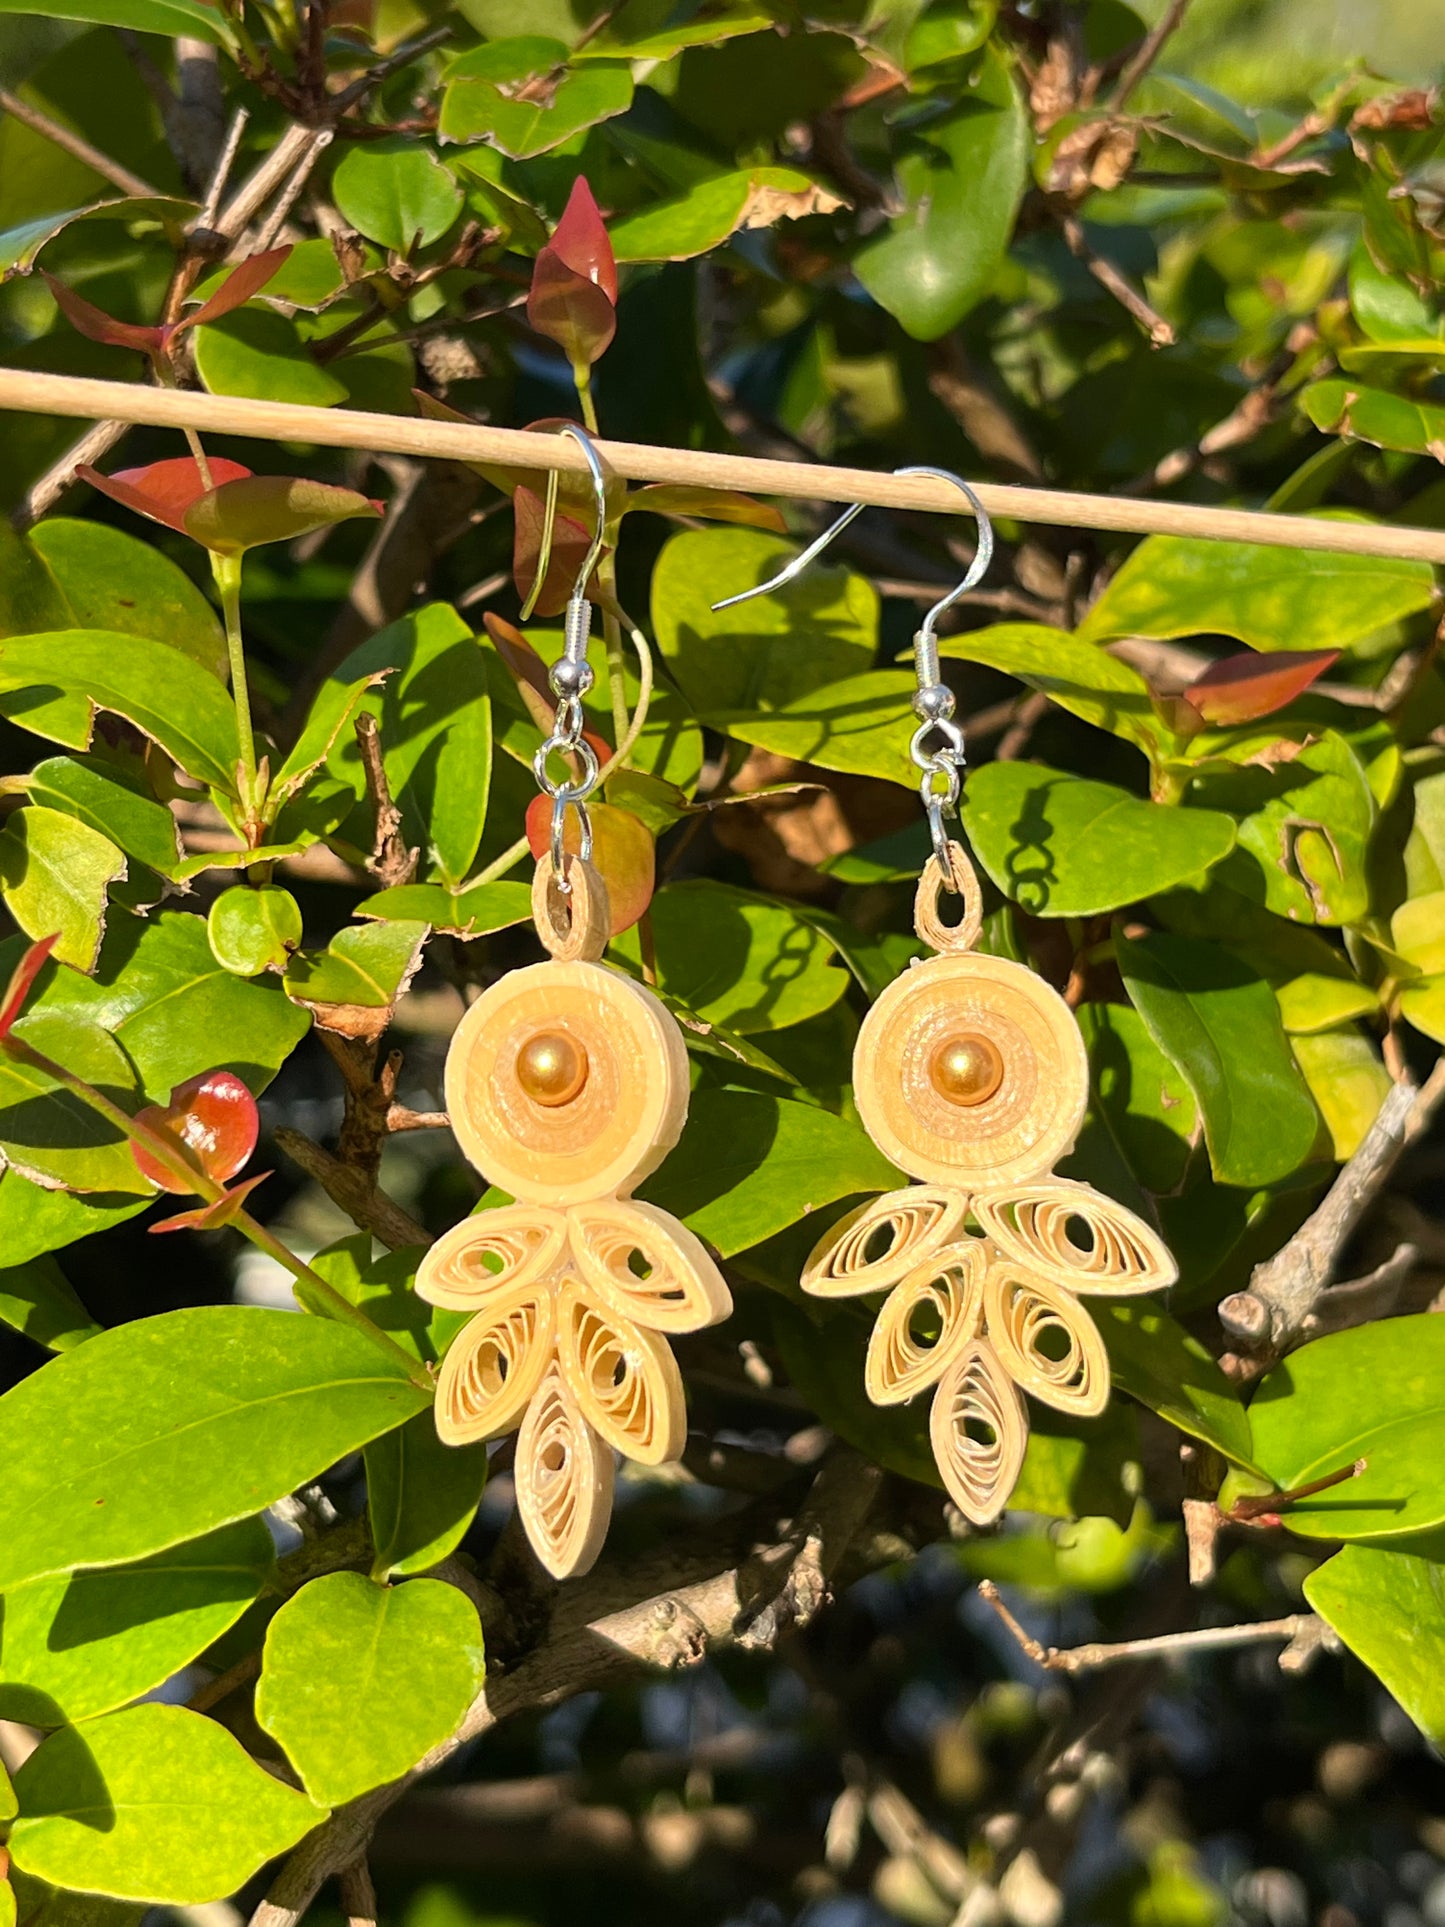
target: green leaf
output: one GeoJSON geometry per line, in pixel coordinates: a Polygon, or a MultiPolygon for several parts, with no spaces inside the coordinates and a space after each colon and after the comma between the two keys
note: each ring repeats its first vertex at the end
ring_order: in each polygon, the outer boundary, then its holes
{"type": "Polygon", "coordinates": [[[1379,1678],[1427,1738],[1437,1746],[1445,1739],[1445,1569],[1436,1561],[1403,1552],[1391,1552],[1362,1545],[1348,1545],[1304,1578],[1305,1599],[1350,1649],[1379,1678]]]}
{"type": "Polygon", "coordinates": [[[681,261],[710,252],[737,231],[775,226],[780,219],[794,219],[816,212],[828,212],[842,205],[839,200],[807,175],[790,168],[757,165],[696,182],[681,196],[650,205],[614,223],[608,234],[618,261],[681,261]]]}
{"type": "MultiPolygon", "coordinates": [[[[150,1194],[151,1186],[140,1175],[122,1131],[49,1075],[9,1053],[0,1054],[0,1148],[12,1168],[42,1183],[77,1191],[150,1194]]],[[[95,1087],[124,1110],[136,1109],[135,1072],[122,1046],[99,1025],[69,1012],[33,1007],[15,1024],[14,1035],[95,1087]]]]}
{"type": "Polygon", "coordinates": [[[347,387],[313,359],[294,322],[271,308],[243,308],[194,330],[193,337],[197,371],[206,390],[213,394],[246,397],[322,407],[332,406],[347,399],[347,387]]]}
{"type": "Polygon", "coordinates": [[[1293,1353],[1262,1380],[1249,1409],[1258,1463],[1281,1490],[1290,1490],[1366,1458],[1368,1467],[1360,1476],[1288,1507],[1289,1530],[1313,1538],[1386,1541],[1445,1524],[1445,1323],[1427,1314],[1394,1318],[1328,1335],[1293,1353]]]}
{"type": "MultiPolygon", "coordinates": [[[[126,1221],[145,1208],[150,1196],[120,1193],[87,1195],[48,1188],[12,1168],[0,1172],[0,1247],[9,1259],[11,1271],[95,1233],[126,1221]]],[[[24,1286],[16,1286],[15,1316],[27,1317],[24,1286]]]]}
{"type": "Polygon", "coordinates": [[[1391,942],[1396,952],[1427,977],[1445,971],[1445,888],[1410,897],[1396,909],[1391,924],[1391,942]]]}
{"type": "Polygon", "coordinates": [[[799,579],[758,600],[712,614],[710,604],[769,579],[796,554],[794,547],[763,531],[732,527],[679,533],[664,545],[652,577],[652,618],[657,645],[697,716],[720,727],[767,712],[871,669],[876,645],[878,609],[877,594],[865,579],[841,569],[815,566],[799,579]]]}
{"type": "Polygon", "coordinates": [[[1136,744],[1148,754],[1153,754],[1169,734],[1156,718],[1149,683],[1135,668],[1092,643],[1060,630],[1029,623],[1005,623],[944,638],[939,645],[941,655],[981,664],[1015,677],[1074,715],[1136,744]]]}
{"type": "Polygon", "coordinates": [[[257,887],[237,886],[222,892],[213,902],[207,918],[208,942],[218,963],[229,973],[243,977],[254,977],[268,970],[284,972],[292,954],[301,946],[303,930],[301,910],[290,892],[274,884],[257,887]]]}
{"type": "Polygon", "coordinates": [[[335,1806],[400,1777],[455,1730],[479,1690],[485,1673],[482,1634],[475,1607],[459,1589],[423,1578],[389,1589],[354,1573],[338,1572],[313,1580],[284,1605],[269,1624],[256,1703],[257,1721],[282,1744],[314,1800],[335,1806]]]}
{"type": "Polygon", "coordinates": [[[487,141],[514,160],[544,154],[587,127],[626,112],[634,98],[630,61],[595,57],[568,69],[569,50],[564,43],[540,36],[494,38],[458,58],[448,69],[438,128],[443,138],[456,141],[487,141]],[[547,82],[530,98],[516,96],[528,81],[547,82]]]}
{"type": "Polygon", "coordinates": [[[1445,1043],[1445,974],[1408,983],[1401,993],[1399,1003],[1400,1013],[1415,1029],[1437,1042],[1445,1043]]]}
{"type": "Polygon", "coordinates": [[[1292,1051],[1329,1130],[1334,1157],[1341,1162],[1352,1156],[1363,1140],[1393,1082],[1374,1045],[1357,1027],[1350,1025],[1292,1039],[1292,1051]]]}
{"type": "Polygon", "coordinates": [[[1318,429],[1381,447],[1445,459],[1445,407],[1349,379],[1331,378],[1312,383],[1299,394],[1300,406],[1318,429]]]}
{"type": "Polygon", "coordinates": [[[20,1912],[21,1927],[141,1927],[145,1910],[142,1905],[114,1900],[98,1895],[61,1891],[22,1872],[12,1865],[11,1879],[20,1912]]]}
{"type": "Polygon", "coordinates": [[[337,208],[348,223],[368,238],[405,257],[418,245],[425,247],[446,233],[462,208],[462,191],[446,168],[422,145],[412,138],[393,137],[351,145],[335,170],[331,185],[337,208]]]}
{"type": "Polygon", "coordinates": [[[132,1702],[170,1679],[230,1628],[262,1593],[274,1568],[274,1546],[262,1520],[248,1519],[130,1565],[38,1579],[6,1590],[3,1603],[3,1645],[0,1649],[0,1717],[47,1728],[94,1717],[132,1702]]]}
{"type": "MultiPolygon", "coordinates": [[[[697,1017],[743,1034],[782,1029],[828,1010],[847,992],[847,973],[837,966],[833,944],[787,906],[709,879],[696,879],[666,886],[652,898],[651,921],[660,985],[697,1017]]],[[[613,951],[640,970],[640,942],[635,928],[614,942],[613,951]]]]}
{"type": "Polygon", "coordinates": [[[353,1028],[348,1034],[370,1033],[373,1022],[383,1028],[386,1016],[419,965],[428,926],[411,922],[386,922],[342,929],[323,953],[297,953],[289,960],[284,979],[287,996],[312,1010],[327,1029],[353,1028]],[[363,1013],[376,1013],[374,1020],[363,1013]]]}
{"type": "Polygon", "coordinates": [[[843,1302],[796,1301],[779,1296],[772,1304],[773,1337],[789,1380],[810,1409],[831,1430],[884,1469],[937,1489],[942,1486],[929,1441],[927,1402],[916,1400],[907,1406],[873,1406],[864,1393],[863,1368],[873,1319],[861,1304],[843,1302]]]}
{"type": "Polygon", "coordinates": [[[414,1294],[414,1280],[425,1247],[404,1247],[372,1261],[370,1233],[362,1232],[343,1238],[316,1255],[312,1265],[348,1302],[365,1311],[370,1320],[416,1358],[432,1363],[440,1356],[439,1334],[449,1339],[465,1315],[435,1310],[414,1294]]]}
{"type": "Polygon", "coordinates": [[[47,1363],[0,1399],[0,1458],[7,1470],[0,1510],[0,1589],[82,1565],[112,1565],[132,1561],[257,1512],[425,1406],[426,1397],[385,1354],[362,1335],[329,1321],[251,1307],[210,1306],[165,1313],[116,1328],[47,1363]]]}
{"type": "Polygon", "coordinates": [[[1189,1436],[1206,1441],[1232,1461],[1248,1469],[1264,1456],[1258,1441],[1252,1438],[1249,1412],[1240,1401],[1237,1391],[1205,1348],[1168,1314],[1141,1304],[1095,1303],[1090,1306],[1106,1343],[1115,1384],[1189,1436]]]}
{"type": "Polygon", "coordinates": [[[905,1181],[855,1122],[810,1105],[757,1093],[731,1090],[701,1091],[694,1094],[683,1136],[658,1173],[650,1178],[640,1194],[682,1219],[725,1258],[758,1243],[837,1200],[894,1188],[905,1181]]]}
{"type": "Polygon", "coordinates": [[[0,711],[28,730],[77,750],[89,749],[96,711],[110,711],[125,718],[158,744],[191,776],[228,795],[235,795],[236,721],[231,699],[218,680],[191,657],[160,642],[114,631],[73,629],[0,640],[0,711]]]}
{"type": "MultiPolygon", "coordinates": [[[[101,1327],[92,1320],[57,1263],[50,1255],[37,1255],[0,1270],[0,1319],[48,1350],[67,1351],[99,1333],[101,1327]]],[[[26,1182],[17,1175],[16,1184],[26,1182]]]]}
{"type": "Polygon", "coordinates": [[[832,682],[812,693],[801,695],[758,717],[734,716],[719,724],[737,739],[794,759],[843,773],[872,776],[916,788],[918,773],[907,752],[915,721],[910,708],[916,685],[913,678],[895,670],[878,670],[832,682]]]}
{"type": "Polygon", "coordinates": [[[357,904],[354,915],[361,917],[429,923],[438,932],[470,939],[531,921],[531,885],[512,881],[492,881],[453,894],[440,884],[404,885],[385,890],[357,904]]]}
{"type": "Polygon", "coordinates": [[[1365,856],[1378,812],[1365,770],[1347,742],[1334,731],[1326,731],[1275,768],[1252,767],[1204,774],[1193,783],[1190,799],[1239,814],[1239,853],[1222,876],[1235,890],[1280,916],[1298,922],[1334,925],[1358,922],[1368,913],[1370,895],[1365,856]]]}
{"type": "Polygon", "coordinates": [[[22,1810],[8,1842],[16,1864],[31,1875],[91,1892],[158,1903],[197,1904],[227,1898],[264,1863],[290,1848],[325,1817],[324,1811],[255,1764],[225,1727],[183,1708],[150,1703],[53,1734],[29,1757],[15,1779],[22,1810]]]}
{"type": "MultiPolygon", "coordinates": [[[[421,848],[434,874],[453,891],[461,884],[475,858],[486,823],[492,756],[492,724],[487,652],[451,606],[435,602],[382,629],[341,663],[327,687],[352,684],[391,671],[383,687],[364,696],[361,706],[376,716],[390,792],[403,814],[402,834],[407,843],[421,848]]],[[[351,733],[345,733],[328,754],[330,772],[350,784],[359,798],[366,794],[359,747],[351,733]]],[[[317,699],[318,709],[328,700],[325,689],[317,699]]]]}
{"type": "Polygon", "coordinates": [[[69,757],[51,757],[37,765],[22,782],[33,803],[68,814],[161,875],[170,876],[182,858],[182,850],[176,821],[171,812],[140,784],[112,765],[69,757]]]}
{"type": "Polygon", "coordinates": [[[1308,1158],[1318,1127],[1318,1112],[1290,1052],[1274,997],[1265,981],[1227,951],[1206,942],[1157,933],[1131,940],[1116,930],[1116,955],[1130,997],[1155,1042],[1186,1080],[1198,1100],[1214,1173],[1223,1184],[1260,1185],[1287,1175],[1308,1158]]]}
{"type": "Polygon", "coordinates": [[[1213,811],[1182,809],[1146,801],[1113,786],[1023,762],[995,762],[971,773],[965,794],[963,821],[972,847],[996,885],[1032,915],[1054,917],[1091,915],[1132,904],[1204,873],[1228,854],[1235,841],[1235,826],[1228,816],[1213,811]]]}
{"type": "Polygon", "coordinates": [[[7,520],[0,535],[0,634],[6,637],[67,626],[72,619],[69,605],[53,575],[33,546],[15,532],[7,520]]]}
{"type": "Polygon", "coordinates": [[[1140,542],[1079,626],[1079,637],[1096,642],[1132,635],[1167,638],[1214,633],[1231,636],[1260,651],[1348,649],[1389,624],[1430,606],[1434,596],[1434,573],[1429,563],[1157,534],[1140,542]]]}
{"type": "Polygon", "coordinates": [[[365,1447],[365,1459],[369,1507],[375,1555],[372,1578],[380,1580],[425,1572],[447,1557],[461,1541],[474,1518],[487,1477],[488,1454],[485,1444],[451,1447],[440,1442],[432,1412],[426,1411],[365,1447]]]}
{"type": "Polygon", "coordinates": [[[223,682],[227,677],[227,653],[221,622],[202,592],[172,560],[151,543],[103,523],[54,516],[36,524],[25,539],[45,563],[70,608],[68,626],[130,634],[162,642],[195,660],[223,682]]]}
{"type": "Polygon", "coordinates": [[[906,206],[885,235],[866,243],[855,258],[855,270],[865,289],[917,339],[936,340],[958,324],[989,291],[1004,261],[1017,209],[1028,177],[1032,130],[1006,57],[994,46],[985,49],[958,105],[942,118],[923,116],[900,135],[896,173],[906,206]]]}
{"type": "Polygon", "coordinates": [[[89,972],[96,961],[104,928],[108,886],[127,877],[125,857],[107,837],[78,818],[52,809],[31,806],[13,812],[0,833],[0,893],[16,923],[33,939],[60,933],[53,955],[60,961],[89,972]]]}
{"type": "Polygon", "coordinates": [[[1119,1401],[1097,1419],[1079,1420],[1035,1406],[1031,1411],[1029,1438],[1022,1469],[1009,1502],[1009,1511],[1025,1511],[1056,1519],[1109,1518],[1122,1527],[1127,1526],[1133,1511],[1132,1487],[1137,1484],[1140,1449],[1136,1417],[1131,1408],[1119,1401]]]}
{"type": "Polygon", "coordinates": [[[13,1819],[18,1811],[18,1806],[9,1774],[4,1764],[0,1762],[0,1825],[13,1819]]]}
{"type": "MultiPolygon", "coordinates": [[[[125,1048],[150,1101],[167,1101],[174,1086],[210,1068],[231,1068],[257,1093],[265,1087],[309,1027],[305,1015],[287,1000],[279,983],[266,979],[250,983],[225,971],[211,951],[205,918],[185,911],[159,911],[147,919],[117,918],[103,946],[99,965],[92,979],[49,965],[39,978],[29,1009],[79,1014],[112,1035],[125,1048]]],[[[11,968],[19,949],[0,945],[0,970],[11,968]]]]}
{"type": "MultiPolygon", "coordinates": [[[[160,227],[179,234],[199,211],[195,202],[173,198],[140,196],[117,199],[43,215],[5,230],[0,236],[0,278],[9,278],[12,273],[29,274],[33,269],[44,245],[75,224],[102,221],[124,222],[131,229],[160,227]]],[[[39,9],[16,9],[36,13],[39,9]]]]}
{"type": "Polygon", "coordinates": [[[226,18],[203,0],[0,0],[0,14],[22,14],[54,19],[80,21],[167,36],[196,38],[230,49],[234,40],[226,18]]]}
{"type": "Polygon", "coordinates": [[[347,680],[329,677],[313,701],[301,734],[273,780],[273,796],[285,800],[294,796],[347,735],[378,677],[372,672],[364,672],[347,680]]]}
{"type": "Polygon", "coordinates": [[[1089,1049],[1093,1097],[1092,1113],[1109,1135],[1131,1174],[1148,1190],[1170,1192],[1183,1180],[1198,1125],[1198,1111],[1194,1095],[1183,1075],[1157,1045],[1136,1010],[1123,1004],[1092,1003],[1081,1006],[1077,1015],[1089,1049]]]}

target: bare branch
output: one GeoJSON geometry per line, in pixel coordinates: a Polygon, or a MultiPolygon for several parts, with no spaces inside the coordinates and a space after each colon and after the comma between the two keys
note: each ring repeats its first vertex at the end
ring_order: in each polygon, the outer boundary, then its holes
{"type": "Polygon", "coordinates": [[[256,252],[264,251],[273,245],[292,207],[304,188],[319,157],[334,138],[331,132],[323,129],[316,132],[315,136],[303,153],[256,238],[256,252]]]}
{"type": "Polygon", "coordinates": [[[279,1148],[324,1190],[362,1229],[368,1230],[392,1250],[416,1244],[430,1244],[429,1232],[375,1185],[367,1173],[345,1162],[300,1132],[282,1126],[274,1134],[279,1148]]]}
{"type": "Polygon", "coordinates": [[[402,813],[392,798],[384,764],[378,724],[374,714],[364,711],[356,717],[354,727],[364,772],[367,796],[373,812],[375,829],[372,854],[365,866],[385,889],[410,883],[415,875],[420,853],[418,848],[406,848],[402,835],[402,813]]]}
{"type": "Polygon", "coordinates": [[[377,1900],[366,1858],[363,1854],[342,1876],[340,1883],[342,1905],[349,1927],[377,1927],[377,1900]]]}
{"type": "MultiPolygon", "coordinates": [[[[1090,1643],[1066,1650],[1044,1646],[1025,1630],[1004,1602],[994,1582],[982,1580],[978,1589],[981,1596],[990,1604],[1026,1655],[1042,1668],[1072,1675],[1130,1661],[1166,1659],[1183,1653],[1228,1649],[1280,1638],[1292,1644],[1311,1639],[1324,1622],[1313,1614],[1297,1614],[1274,1620],[1225,1627],[1196,1629],[1113,1643],[1090,1643]]],[[[1315,1645],[1328,1645],[1334,1636],[1326,1629],[1315,1645]]]]}
{"type": "Polygon", "coordinates": [[[1123,108],[1133,91],[1154,64],[1167,41],[1179,27],[1187,10],[1189,0],[1172,0],[1172,4],[1143,41],[1122,72],[1110,105],[1116,113],[1123,108]]]}
{"type": "Polygon", "coordinates": [[[1088,271],[1126,310],[1144,330],[1156,347],[1172,345],[1176,339],[1174,327],[1153,308],[1146,298],[1117,267],[1093,249],[1087,239],[1081,222],[1073,214],[1059,213],[1059,224],[1066,246],[1088,271]]]}

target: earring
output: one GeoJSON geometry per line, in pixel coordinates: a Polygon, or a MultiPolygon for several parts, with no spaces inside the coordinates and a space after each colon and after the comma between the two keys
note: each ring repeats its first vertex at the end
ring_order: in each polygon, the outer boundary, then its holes
{"type": "Polygon", "coordinates": [[[510,974],[478,997],[460,1024],[448,1052],[444,1083],[452,1127],[468,1162],[518,1201],[465,1220],[430,1247],[417,1276],[417,1295],[437,1306],[473,1314],[441,1361],[436,1396],[437,1433],[449,1445],[496,1438],[518,1428],[514,1474],[519,1514],[539,1561],[558,1579],[587,1571],[600,1552],[611,1514],[614,1451],[645,1465],[678,1458],[686,1434],[685,1392],[666,1337],[718,1322],[732,1311],[728,1288],[700,1241],[669,1214],[629,1195],[675,1145],[686,1117],[689,1085],[687,1054],[679,1027],[653,992],[599,962],[611,929],[605,884],[592,864],[587,799],[599,780],[598,760],[583,736],[582,700],[593,680],[585,655],[592,614],[584,592],[601,547],[605,502],[601,464],[583,431],[567,426],[587,454],[596,496],[597,534],[566,611],[564,653],[550,673],[558,717],[533,766],[553,805],[550,848],[537,865],[532,894],[534,923],[551,960],[510,974]],[[581,855],[563,852],[567,808],[580,818],[581,855]],[[547,769],[554,754],[568,762],[569,775],[555,782],[547,769]]]}
{"type": "MultiPolygon", "coordinates": [[[[802,1272],[802,1289],[823,1299],[886,1291],[867,1349],[864,1389],[875,1405],[901,1404],[934,1387],[929,1439],[948,1494],[972,1524],[988,1525],[1002,1513],[1020,1473],[1028,1439],[1027,1393],[1074,1417],[1096,1416],[1109,1402],[1110,1372],[1103,1342],[1079,1295],[1129,1295],[1165,1288],[1178,1276],[1172,1257],[1148,1224],[1087,1185],[1052,1175],[1083,1123],[1089,1088],[1088,1056],[1078,1023],[1063,998],[1024,965],[976,952],[983,914],[976,872],[944,823],[958,812],[966,750],[952,693],[941,681],[935,629],[939,617],[984,576],[994,547],[990,519],[965,482],[944,470],[907,468],[958,485],[978,518],[978,552],[964,580],[926,615],[915,640],[917,726],[910,745],[933,843],[915,903],[915,929],[935,955],[915,963],[878,998],[861,1024],[852,1065],[858,1116],[877,1147],[919,1183],[872,1200],[846,1217],[815,1248],[802,1272]],[[950,927],[939,914],[943,892],[961,898],[962,918],[950,927]]],[[[859,511],[851,507],[778,577],[732,602],[765,592],[798,574],[859,511]]]]}

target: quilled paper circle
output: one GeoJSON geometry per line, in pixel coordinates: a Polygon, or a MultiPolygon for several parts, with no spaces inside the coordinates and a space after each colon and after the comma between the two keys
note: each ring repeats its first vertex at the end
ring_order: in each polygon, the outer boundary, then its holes
{"type": "Polygon", "coordinates": [[[458,1027],[446,1064],[446,1097],[453,1128],[466,1156],[489,1180],[522,1201],[562,1206],[610,1195],[623,1195],[654,1170],[678,1139],[686,1113],[688,1076],[685,1046],[674,1021],[653,993],[604,965],[552,962],[510,973],[480,996],[458,1027]],[[586,1075],[575,1095],[565,1103],[539,1102],[529,1094],[519,1068],[534,1039],[572,1038],[585,1059],[586,1075]]]}
{"type": "Polygon", "coordinates": [[[865,1130],[886,1156],[924,1182],[976,1190],[1045,1174],[1072,1145],[1083,1118],[1088,1092],[1088,1057],[1077,1023],[1061,997],[1026,967],[1003,958],[956,953],[915,964],[883,992],[862,1023],[854,1054],[854,1095],[865,1130]],[[939,1052],[954,1040],[983,1041],[1003,1063],[1002,1081],[983,1101],[952,1102],[934,1080],[939,1052]]]}

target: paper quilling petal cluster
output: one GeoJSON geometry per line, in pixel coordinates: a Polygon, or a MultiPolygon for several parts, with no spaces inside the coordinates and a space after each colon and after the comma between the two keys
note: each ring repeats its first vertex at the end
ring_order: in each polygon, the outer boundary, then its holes
{"type": "Polygon", "coordinates": [[[854,1089],[862,1122],[882,1151],[922,1182],[868,1202],[831,1229],[804,1267],[803,1289],[821,1298],[886,1292],[868,1348],[864,1387],[877,1405],[902,1403],[933,1387],[930,1440],[944,1485],[967,1519],[984,1526],[1002,1512],[1020,1472],[1029,1434],[1024,1391],[1072,1416],[1096,1416],[1109,1401],[1110,1377],[1105,1347],[1081,1294],[1126,1295],[1167,1287],[1177,1276],[1172,1258],[1153,1229],[1092,1187],[1051,1175],[1077,1135],[1088,1097],[1088,1058],[1074,1015],[1057,993],[1021,964],[972,952],[981,924],[976,882],[961,849],[952,845],[953,869],[964,885],[964,917],[957,929],[944,926],[936,913],[941,874],[932,860],[919,887],[917,930],[941,954],[915,965],[881,995],[861,1027],[854,1057],[854,1089]]]}

